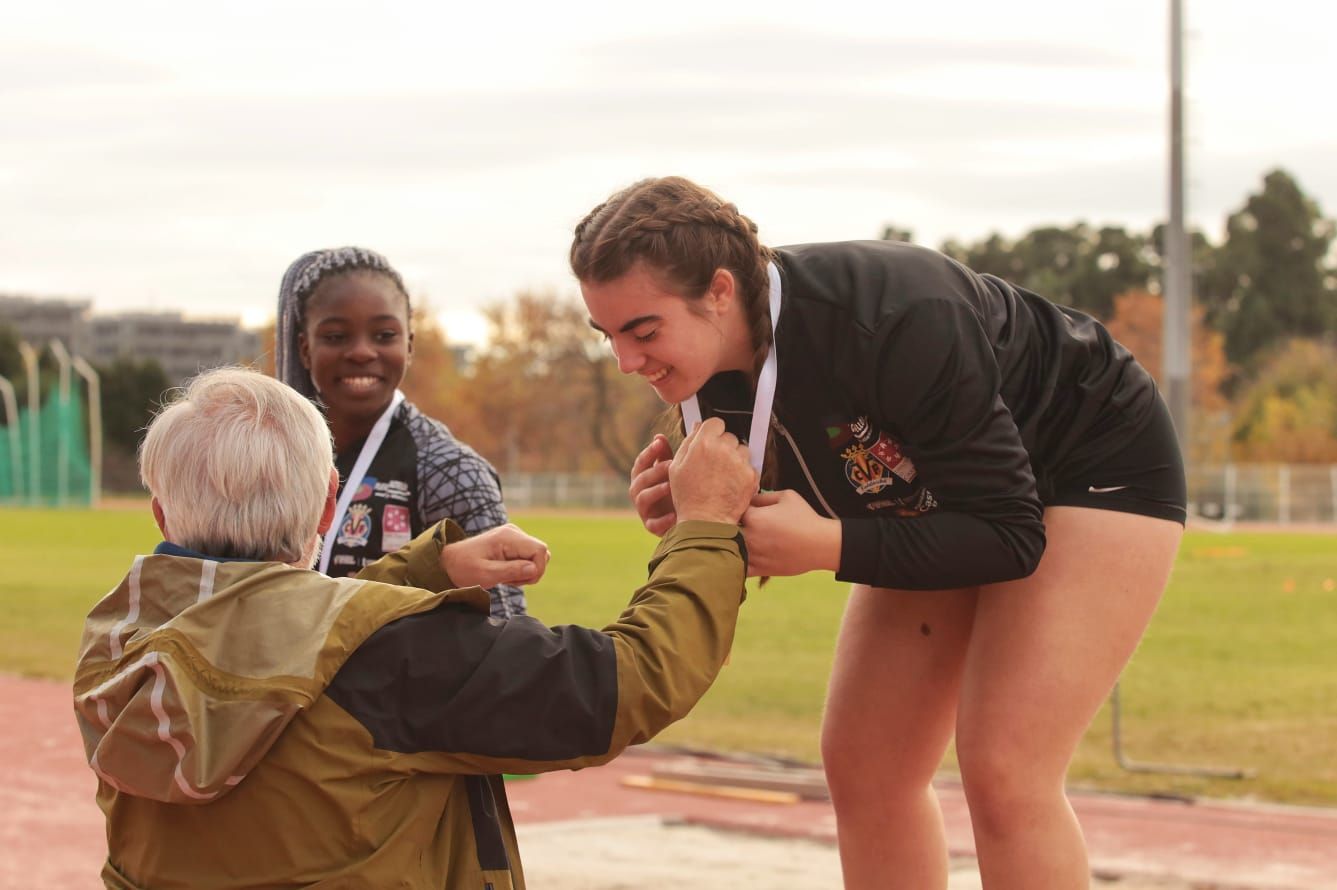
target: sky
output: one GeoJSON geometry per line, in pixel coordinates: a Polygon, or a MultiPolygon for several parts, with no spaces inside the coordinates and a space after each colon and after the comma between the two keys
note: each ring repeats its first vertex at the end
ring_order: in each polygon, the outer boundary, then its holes
{"type": "MultiPolygon", "coordinates": [[[[929,245],[1082,220],[1146,229],[1167,215],[1168,0],[879,3],[704,2],[581,4],[270,2],[67,2],[9,4],[0,20],[0,293],[87,299],[97,312],[165,309],[259,325],[272,316],[281,274],[294,257],[316,247],[357,244],[381,250],[440,315],[451,340],[477,340],[484,331],[477,309],[527,290],[574,297],[578,290],[564,262],[575,222],[612,192],[645,176],[683,174],[715,190],[756,221],[766,244],[878,237],[887,223],[912,230],[916,241],[929,245]]],[[[1288,169],[1328,217],[1337,216],[1337,115],[1332,114],[1337,7],[1305,0],[1185,0],[1185,79],[1189,219],[1212,238],[1273,167],[1288,169]]]]}

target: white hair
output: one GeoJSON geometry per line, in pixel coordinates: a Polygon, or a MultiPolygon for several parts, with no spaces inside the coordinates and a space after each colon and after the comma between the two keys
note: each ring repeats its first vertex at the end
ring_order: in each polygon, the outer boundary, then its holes
{"type": "Polygon", "coordinates": [[[309,561],[328,492],[334,454],[327,422],[313,405],[286,384],[253,370],[228,367],[202,373],[187,384],[152,420],[140,450],[141,479],[162,508],[172,543],[212,556],[243,557],[297,564],[309,561]]]}

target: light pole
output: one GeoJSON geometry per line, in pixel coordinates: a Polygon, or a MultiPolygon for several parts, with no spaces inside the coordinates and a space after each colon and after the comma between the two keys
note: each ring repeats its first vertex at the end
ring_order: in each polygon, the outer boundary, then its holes
{"type": "Polygon", "coordinates": [[[40,502],[40,392],[38,356],[36,350],[25,341],[19,341],[18,348],[25,367],[28,394],[29,452],[29,477],[30,481],[28,495],[30,503],[35,504],[40,502]]]}
{"type": "Polygon", "coordinates": [[[100,500],[101,488],[102,454],[102,442],[103,434],[100,401],[100,375],[83,357],[75,355],[72,360],[73,369],[86,381],[87,386],[90,475],[90,507],[97,507],[100,500]]]}
{"type": "Polygon", "coordinates": [[[0,375],[0,397],[3,401],[6,410],[12,480],[12,500],[18,502],[23,488],[22,461],[22,450],[19,415],[15,390],[10,380],[0,375]]]}
{"type": "Polygon", "coordinates": [[[54,338],[49,341],[49,346],[59,366],[58,411],[58,418],[56,426],[57,446],[57,486],[56,503],[59,508],[67,506],[69,485],[70,439],[69,417],[71,378],[70,356],[64,345],[60,340],[54,338]]]}
{"type": "Polygon", "coordinates": [[[1191,412],[1190,363],[1191,252],[1185,228],[1185,204],[1183,126],[1183,55],[1182,0],[1170,0],[1170,111],[1169,220],[1166,230],[1166,265],[1164,279],[1165,299],[1163,333],[1164,376],[1167,401],[1186,462],[1189,458],[1191,412]]]}
{"type": "MultiPolygon", "coordinates": [[[[1167,401],[1186,463],[1189,459],[1190,390],[1189,369],[1189,324],[1191,297],[1191,256],[1184,226],[1184,179],[1182,73],[1182,0],[1170,0],[1170,165],[1169,177],[1170,219],[1166,229],[1166,254],[1163,351],[1167,401]]],[[[1117,681],[1111,694],[1112,742],[1115,759],[1120,767],[1129,771],[1242,779],[1253,774],[1243,769],[1141,762],[1130,760],[1123,751],[1120,686],[1117,681]]]]}

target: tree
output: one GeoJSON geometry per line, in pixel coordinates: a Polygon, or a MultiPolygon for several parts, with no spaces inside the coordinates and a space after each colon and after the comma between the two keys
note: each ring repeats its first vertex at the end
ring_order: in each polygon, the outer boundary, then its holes
{"type": "Polygon", "coordinates": [[[1022,258],[1015,250],[1014,243],[998,233],[992,233],[984,239],[973,244],[966,244],[949,239],[942,244],[941,251],[979,273],[994,275],[1020,285],[1027,277],[1028,271],[1022,258]]]}
{"type": "Polygon", "coordinates": [[[485,311],[490,326],[489,339],[459,382],[454,413],[461,437],[508,472],[539,471],[581,472],[604,468],[625,475],[640,448],[648,441],[655,420],[663,411],[649,387],[618,372],[606,347],[590,326],[580,304],[548,294],[519,293],[509,302],[492,304],[485,311]]]}
{"type": "Polygon", "coordinates": [[[255,362],[256,369],[267,375],[275,376],[276,348],[276,320],[272,318],[256,331],[259,344],[260,353],[255,362]]]}
{"type": "Polygon", "coordinates": [[[21,355],[18,348],[19,338],[11,326],[0,324],[0,375],[8,379],[13,385],[18,386],[17,382],[24,373],[24,367],[21,355]]]}
{"type": "Polygon", "coordinates": [[[1115,226],[1107,226],[1096,229],[1080,222],[1067,228],[1048,226],[1033,229],[1014,242],[996,233],[970,245],[948,240],[940,249],[977,272],[995,275],[1061,304],[1104,318],[1113,314],[1115,296],[1128,290],[1149,288],[1156,274],[1155,255],[1148,238],[1115,226]]]}
{"type": "Polygon", "coordinates": [[[1239,397],[1234,434],[1236,456],[1243,460],[1290,462],[1337,462],[1337,346],[1310,339],[1293,339],[1275,349],[1263,360],[1259,375],[1239,397]]]}
{"type": "Polygon", "coordinates": [[[460,384],[460,372],[456,356],[447,340],[447,333],[442,327],[433,307],[427,299],[415,296],[412,323],[414,340],[412,360],[401,387],[407,397],[426,414],[447,424],[464,441],[473,444],[464,431],[456,429],[458,418],[457,406],[460,384]]]}
{"type": "Polygon", "coordinates": [[[138,360],[127,357],[120,357],[109,364],[96,366],[100,379],[102,417],[104,442],[103,487],[110,491],[139,491],[139,483],[136,456],[144,431],[172,384],[161,367],[155,359],[138,360]]]}
{"type": "Polygon", "coordinates": [[[1261,192],[1248,197],[1243,207],[1228,217],[1224,242],[1214,255],[1212,265],[1204,277],[1204,289],[1200,296],[1211,322],[1225,333],[1227,354],[1232,361],[1245,366],[1288,337],[1311,337],[1317,332],[1332,332],[1337,325],[1337,273],[1329,253],[1337,230],[1291,176],[1280,169],[1266,174],[1261,192]]]}
{"type": "Polygon", "coordinates": [[[1149,289],[1160,274],[1154,251],[1147,236],[1128,232],[1123,227],[1105,226],[1095,232],[1094,240],[1081,252],[1071,279],[1070,289],[1074,299],[1074,306],[1101,318],[1111,317],[1115,311],[1115,301],[1118,295],[1132,290],[1149,289]]]}
{"type": "MultiPolygon", "coordinates": [[[[1223,386],[1231,374],[1225,355],[1223,335],[1206,327],[1202,308],[1194,307],[1191,323],[1191,397],[1193,414],[1190,427],[1189,458],[1198,461],[1221,461],[1227,459],[1229,448],[1229,405],[1223,393],[1223,386]]],[[[1152,375],[1162,382],[1164,302],[1162,296],[1143,290],[1123,293],[1114,300],[1115,312],[1106,325],[1112,336],[1129,350],[1152,375]]]]}
{"type": "Polygon", "coordinates": [[[145,430],[171,384],[161,366],[153,359],[139,360],[122,356],[108,364],[96,368],[100,378],[104,435],[106,442],[132,454],[136,452],[145,430]]]}
{"type": "Polygon", "coordinates": [[[571,384],[583,345],[573,308],[547,295],[521,293],[509,304],[496,303],[484,310],[490,327],[488,342],[473,364],[467,383],[460,392],[460,408],[472,416],[470,441],[507,471],[578,470],[579,454],[574,457],[577,466],[571,466],[572,449],[567,445],[571,434],[569,417],[582,413],[571,384]]]}

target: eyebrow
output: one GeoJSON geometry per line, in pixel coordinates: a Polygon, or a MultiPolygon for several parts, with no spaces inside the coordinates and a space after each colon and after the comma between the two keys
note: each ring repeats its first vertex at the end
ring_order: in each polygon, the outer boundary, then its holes
{"type": "MultiPolygon", "coordinates": [[[[636,317],[623,324],[619,329],[619,333],[623,333],[628,332],[637,327],[648,322],[660,321],[661,317],[653,314],[649,314],[636,317]]],[[[591,318],[588,322],[591,328],[601,333],[608,333],[591,318]]]]}
{"type": "MultiPolygon", "coordinates": [[[[382,323],[390,321],[403,321],[400,317],[394,314],[385,314],[370,318],[371,323],[382,323]]],[[[341,324],[349,322],[347,318],[342,316],[329,316],[322,319],[317,323],[317,327],[329,323],[337,323],[341,324]]]]}

